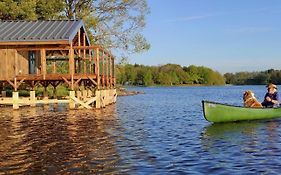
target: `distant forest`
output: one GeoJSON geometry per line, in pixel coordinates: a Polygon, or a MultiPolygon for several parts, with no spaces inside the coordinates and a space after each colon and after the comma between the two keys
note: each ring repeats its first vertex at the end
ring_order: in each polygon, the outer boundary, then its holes
{"type": "Polygon", "coordinates": [[[147,86],[158,85],[224,85],[225,81],[224,77],[220,73],[213,70],[209,68],[201,66],[196,66],[192,65],[187,67],[183,67],[179,65],[175,64],[168,64],[160,66],[147,66],[136,64],[135,65],[129,64],[119,64],[116,66],[117,82],[118,84],[125,85],[147,86]]]}
{"type": "Polygon", "coordinates": [[[238,85],[262,85],[270,83],[281,84],[281,70],[276,70],[272,69],[264,71],[256,72],[248,72],[226,73],[223,75],[218,72],[206,67],[202,66],[197,66],[193,65],[187,66],[182,66],[175,64],[169,64],[158,66],[148,66],[136,64],[118,64],[116,67],[117,83],[121,85],[149,86],[158,85],[223,85],[227,84],[238,85]]]}
{"type": "Polygon", "coordinates": [[[276,84],[281,84],[281,70],[279,70],[269,69],[269,70],[257,72],[244,72],[232,73],[228,73],[224,74],[226,84],[241,85],[262,85],[270,83],[270,82],[276,84]]]}

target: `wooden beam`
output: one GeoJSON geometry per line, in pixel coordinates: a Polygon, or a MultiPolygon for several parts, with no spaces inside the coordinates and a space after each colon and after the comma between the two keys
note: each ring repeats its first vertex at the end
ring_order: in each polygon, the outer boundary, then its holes
{"type": "Polygon", "coordinates": [[[106,86],[109,87],[109,68],[110,64],[109,57],[111,56],[107,55],[106,58],[106,86]]]}
{"type": "MultiPolygon", "coordinates": [[[[5,57],[4,60],[4,65],[8,65],[8,49],[4,49],[4,53],[5,57]]],[[[5,73],[5,77],[8,78],[8,74],[7,67],[5,67],[6,69],[5,73]]]]}
{"type": "Polygon", "coordinates": [[[72,76],[75,72],[73,71],[75,70],[74,65],[74,51],[72,46],[72,42],[71,45],[71,46],[69,50],[69,72],[72,76]]]}
{"type": "Polygon", "coordinates": [[[80,82],[82,78],[80,78],[74,83],[74,87],[77,87],[79,82],[80,82]]]}
{"type": "Polygon", "coordinates": [[[16,92],[18,88],[25,80],[25,78],[21,80],[18,82],[16,77],[15,79],[14,77],[14,82],[13,82],[8,79],[6,81],[13,87],[16,92]]]}
{"type": "Polygon", "coordinates": [[[92,78],[88,76],[89,80],[95,85],[97,86],[99,84],[97,82],[92,79],[92,78]]]}
{"type": "Polygon", "coordinates": [[[95,73],[97,76],[97,88],[100,89],[100,69],[99,71],[100,63],[100,54],[99,56],[100,52],[99,54],[99,48],[97,48],[96,51],[96,63],[95,70],[96,68],[95,73]]]}
{"type": "Polygon", "coordinates": [[[47,75],[46,64],[46,50],[45,49],[41,49],[40,51],[41,59],[41,74],[43,75],[43,79],[45,79],[46,73],[47,75]]]}
{"type": "Polygon", "coordinates": [[[87,109],[92,109],[91,105],[90,107],[89,104],[87,104],[84,102],[80,100],[73,95],[70,95],[71,100],[72,100],[82,106],[87,109]]]}
{"type": "Polygon", "coordinates": [[[15,89],[17,89],[16,85],[8,79],[6,81],[15,89]]]}
{"type": "Polygon", "coordinates": [[[14,59],[15,63],[14,68],[15,74],[13,75],[17,76],[18,74],[18,53],[15,49],[15,53],[14,57],[15,61],[14,59]]]}
{"type": "MultiPolygon", "coordinates": [[[[83,52],[83,60],[84,68],[82,69],[84,69],[83,73],[87,73],[87,72],[86,68],[87,70],[86,63],[86,50],[84,47],[83,52]]],[[[83,45],[85,48],[86,44],[86,35],[87,34],[83,33],[83,45]]]]}
{"type": "Polygon", "coordinates": [[[21,41],[15,42],[17,41],[4,42],[0,42],[0,46],[4,46],[17,45],[37,45],[52,44],[68,44],[69,41],[67,40],[57,40],[53,41],[21,41]]]}
{"type": "Polygon", "coordinates": [[[65,77],[61,77],[65,82],[66,84],[67,82],[68,87],[71,87],[71,82],[68,81],[65,77]]]}
{"type": "Polygon", "coordinates": [[[115,60],[113,56],[112,58],[112,81],[114,87],[115,85],[115,60]]]}
{"type": "Polygon", "coordinates": [[[89,53],[89,72],[87,73],[92,73],[92,51],[90,48],[89,53]]]}
{"type": "Polygon", "coordinates": [[[105,54],[103,50],[102,53],[102,85],[104,89],[105,83],[105,54]]]}
{"type": "MultiPolygon", "coordinates": [[[[81,46],[81,33],[79,28],[78,35],[78,46],[81,46]]],[[[81,51],[82,50],[78,49],[78,56],[81,57],[81,51]]]]}
{"type": "Polygon", "coordinates": [[[41,47],[37,45],[36,47],[35,47],[12,47],[18,51],[39,51],[43,48],[48,51],[66,51],[70,49],[70,47],[66,46],[68,47],[64,47],[56,46],[58,47],[45,45],[41,47]]]}
{"type": "Polygon", "coordinates": [[[52,61],[52,73],[55,74],[56,72],[56,60],[52,61]]]}
{"type": "Polygon", "coordinates": [[[109,62],[109,74],[110,80],[109,78],[110,89],[112,86],[112,58],[110,55],[109,62]]]}

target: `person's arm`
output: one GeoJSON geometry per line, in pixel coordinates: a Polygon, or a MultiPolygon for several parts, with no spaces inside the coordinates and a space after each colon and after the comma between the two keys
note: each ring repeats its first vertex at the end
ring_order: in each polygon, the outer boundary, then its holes
{"type": "Polygon", "coordinates": [[[277,92],[276,91],[275,98],[276,99],[271,99],[271,102],[275,104],[278,104],[279,102],[279,96],[277,92]]]}
{"type": "Polygon", "coordinates": [[[271,102],[275,104],[278,104],[279,102],[280,101],[276,100],[271,99],[271,102]]]}
{"type": "Polygon", "coordinates": [[[264,99],[264,101],[266,101],[270,102],[271,100],[271,99],[268,95],[268,93],[266,93],[264,99]]]}

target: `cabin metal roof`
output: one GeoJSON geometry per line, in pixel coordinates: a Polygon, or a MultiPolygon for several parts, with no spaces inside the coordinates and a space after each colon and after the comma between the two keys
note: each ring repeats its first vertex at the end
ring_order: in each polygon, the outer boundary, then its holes
{"type": "Polygon", "coordinates": [[[0,43],[3,42],[37,42],[68,41],[69,44],[73,40],[78,31],[82,28],[86,34],[86,38],[87,38],[89,44],[90,43],[84,26],[84,22],[81,20],[51,20],[43,21],[37,20],[39,21],[0,21],[0,43]]]}

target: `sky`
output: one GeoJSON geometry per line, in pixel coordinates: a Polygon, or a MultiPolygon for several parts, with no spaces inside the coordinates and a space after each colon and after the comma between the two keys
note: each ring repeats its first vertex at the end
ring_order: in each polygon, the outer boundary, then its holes
{"type": "Polygon", "coordinates": [[[133,55],[128,59],[131,64],[156,65],[161,65],[169,63],[178,64],[182,66],[187,66],[192,65],[208,67],[221,73],[231,72],[252,71],[262,71],[270,69],[281,69],[281,0],[147,0],[150,8],[150,13],[147,17],[146,24],[143,34],[151,45],[151,47],[149,51],[133,55]]]}

